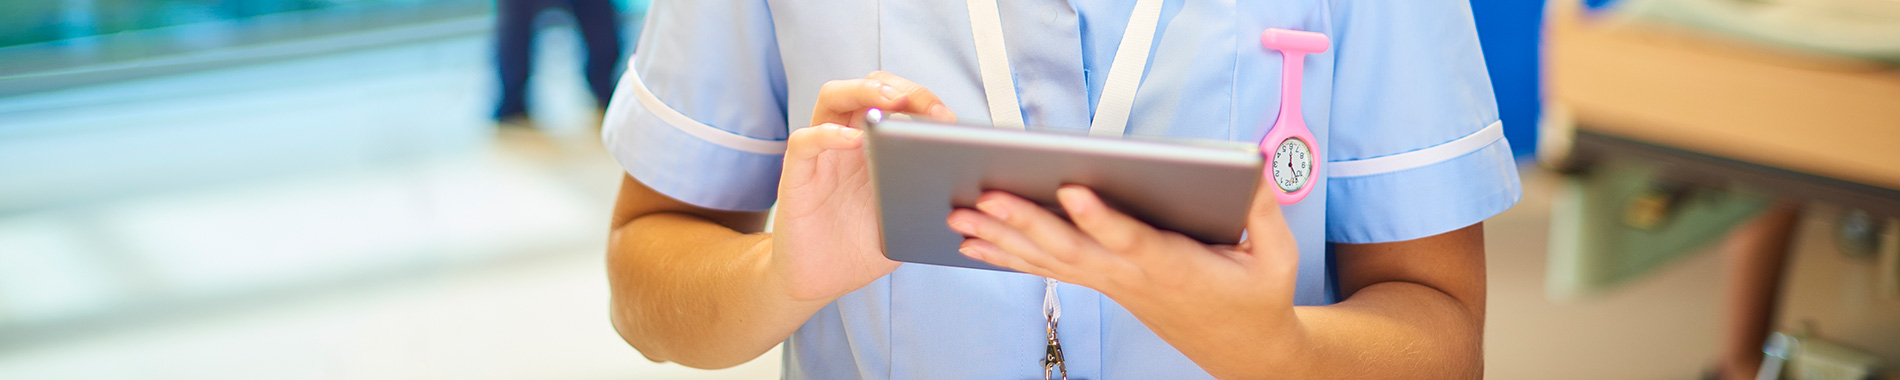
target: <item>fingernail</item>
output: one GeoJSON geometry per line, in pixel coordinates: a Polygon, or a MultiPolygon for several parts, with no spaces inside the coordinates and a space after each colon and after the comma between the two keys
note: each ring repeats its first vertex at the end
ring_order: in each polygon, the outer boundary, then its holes
{"type": "Polygon", "coordinates": [[[848,140],[853,140],[859,138],[863,133],[862,131],[856,128],[845,127],[841,127],[842,130],[839,132],[841,136],[848,140]]]}
{"type": "Polygon", "coordinates": [[[1004,207],[997,202],[998,201],[981,201],[976,204],[977,209],[998,219],[1004,220],[1008,220],[1008,214],[1004,207]]]}
{"type": "Polygon", "coordinates": [[[1059,200],[1072,213],[1078,213],[1083,211],[1086,203],[1081,189],[1070,187],[1062,187],[1057,190],[1056,194],[1059,200]]]}
{"type": "Polygon", "coordinates": [[[957,232],[965,234],[973,234],[973,226],[966,221],[960,219],[950,220],[950,227],[957,232]]]}
{"type": "Polygon", "coordinates": [[[886,86],[881,86],[880,90],[883,97],[887,100],[897,100],[902,94],[897,90],[891,86],[885,85],[886,86]]]}
{"type": "Polygon", "coordinates": [[[968,247],[960,247],[958,250],[960,254],[970,258],[975,259],[982,260],[982,256],[980,252],[974,248],[968,247]]]}
{"type": "Polygon", "coordinates": [[[934,104],[925,112],[932,118],[940,120],[949,120],[954,117],[950,110],[944,104],[934,104]]]}

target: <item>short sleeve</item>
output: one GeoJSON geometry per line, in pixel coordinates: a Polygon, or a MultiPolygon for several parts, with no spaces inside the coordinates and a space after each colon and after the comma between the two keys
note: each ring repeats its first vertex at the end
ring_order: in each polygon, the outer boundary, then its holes
{"type": "Polygon", "coordinates": [[[619,82],[603,121],[602,136],[609,152],[632,177],[661,193],[690,204],[720,210],[761,211],[773,205],[787,135],[786,86],[770,13],[763,0],[662,0],[653,3],[629,70],[619,82]]]}
{"type": "Polygon", "coordinates": [[[1336,49],[1327,177],[1327,240],[1342,243],[1373,243],[1409,240],[1435,235],[1478,223],[1514,205],[1522,195],[1511,150],[1505,139],[1468,2],[1464,0],[1417,0],[1388,2],[1334,1],[1334,45],[1336,49]]]}

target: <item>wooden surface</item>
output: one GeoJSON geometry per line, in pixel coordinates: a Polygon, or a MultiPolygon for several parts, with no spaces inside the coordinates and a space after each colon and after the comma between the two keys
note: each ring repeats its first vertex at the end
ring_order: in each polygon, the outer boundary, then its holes
{"type": "Polygon", "coordinates": [[[1709,155],[1891,189],[1900,189],[1900,72],[1890,66],[1842,58],[1826,57],[1761,46],[1685,29],[1644,23],[1638,20],[1607,19],[1579,12],[1573,1],[1553,1],[1547,38],[1549,95],[1573,113],[1579,130],[1623,137],[1709,155]]]}

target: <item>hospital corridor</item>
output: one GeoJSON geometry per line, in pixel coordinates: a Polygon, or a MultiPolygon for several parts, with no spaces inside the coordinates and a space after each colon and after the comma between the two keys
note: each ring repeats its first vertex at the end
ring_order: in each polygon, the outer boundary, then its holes
{"type": "MultiPolygon", "coordinates": [[[[665,42],[683,17],[676,0],[218,0],[37,0],[0,5],[0,379],[796,379],[816,363],[852,361],[856,346],[816,358],[826,326],[816,317],[790,340],[740,365],[711,370],[651,361],[615,329],[625,279],[608,275],[617,211],[625,180],[647,180],[602,128],[632,128],[613,118],[690,118],[704,115],[636,103],[626,77],[644,69],[650,42],[665,52],[710,53],[665,42]],[[498,102],[512,67],[525,73],[524,110],[498,102]],[[619,86],[602,89],[607,60],[619,86]],[[531,66],[512,66],[510,55],[531,57],[531,66]]],[[[1723,0],[1469,0],[1497,108],[1520,198],[1483,222],[1482,377],[1496,379],[1756,379],[1753,369],[1783,379],[1900,379],[1900,154],[1900,37],[1900,9],[1880,0],[1811,1],[1840,9],[1864,9],[1866,32],[1808,48],[1747,17],[1719,13],[1723,0]],[[1800,133],[1751,123],[1815,120],[1800,133]],[[1774,94],[1812,98],[1767,106],[1774,94]]],[[[812,98],[781,85],[772,96],[796,106],[762,111],[800,128],[812,98]]],[[[1168,18],[1193,16],[1196,5],[1164,0],[1156,51],[1178,42],[1168,18]]],[[[1335,188],[1333,201],[1303,205],[1336,219],[1346,198],[1335,188]]],[[[1146,80],[1179,80],[1158,57],[1146,80]]],[[[791,36],[781,36],[770,56],[798,54],[791,36]]],[[[1111,352],[1074,337],[1069,353],[1111,352]]],[[[944,351],[986,356],[1002,348],[959,347],[944,351]]],[[[933,378],[904,370],[894,363],[887,378],[933,378]]],[[[1018,65],[1017,80],[1029,84],[1037,72],[1018,65]]],[[[960,118],[989,119],[981,110],[957,109],[960,118]]],[[[1004,24],[1019,20],[1008,3],[1001,3],[1004,24]]],[[[646,70],[673,74],[702,62],[646,70]]],[[[1048,366],[1024,356],[1024,374],[1048,366]]],[[[942,92],[951,109],[962,107],[952,89],[942,92]]],[[[1132,94],[1136,121],[1147,104],[1132,94]]],[[[775,78],[807,68],[788,63],[775,78]]],[[[1334,142],[1351,129],[1334,123],[1334,142]]]]}

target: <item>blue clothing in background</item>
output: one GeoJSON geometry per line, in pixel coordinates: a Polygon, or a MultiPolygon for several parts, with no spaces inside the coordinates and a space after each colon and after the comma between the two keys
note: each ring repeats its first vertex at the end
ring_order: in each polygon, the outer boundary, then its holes
{"type": "Polygon", "coordinates": [[[495,19],[496,64],[500,91],[493,117],[497,119],[525,115],[527,111],[528,81],[532,68],[535,34],[533,21],[542,11],[554,8],[565,8],[573,15],[586,50],[586,58],[583,70],[590,89],[602,108],[613,95],[616,67],[622,54],[618,15],[611,0],[498,0],[495,19]]]}
{"type": "MultiPolygon", "coordinates": [[[[1331,36],[1333,49],[1305,58],[1304,116],[1326,160],[1312,194],[1283,210],[1302,257],[1295,302],[1321,306],[1339,298],[1329,281],[1327,244],[1403,241],[1434,235],[1475,224],[1513,205],[1521,195],[1510,148],[1506,142],[1468,3],[1462,0],[1363,2],[1308,0],[1197,2],[1165,1],[1146,73],[1134,100],[1128,131],[1135,134],[1258,142],[1278,116],[1281,54],[1262,48],[1258,35],[1268,27],[1315,31],[1331,36]]],[[[636,56],[608,111],[602,136],[612,154],[633,178],[669,197],[711,209],[759,211],[773,206],[786,139],[792,128],[805,127],[822,83],[885,70],[912,80],[934,91],[966,123],[987,124],[990,113],[979,77],[968,11],[963,1],[815,0],[769,3],[762,0],[657,1],[650,10],[636,56]]],[[[1039,379],[1044,346],[1043,281],[1029,275],[905,263],[897,271],[824,307],[791,336],[784,348],[786,379],[1039,379]]],[[[1086,130],[1129,17],[1132,1],[1096,0],[1048,1],[1000,0],[999,9],[1022,114],[1029,125],[1086,130]]],[[[1209,376],[1113,301],[1088,288],[1065,284],[1058,287],[1064,315],[1059,328],[1071,379],[1195,379],[1209,376]]]]}

